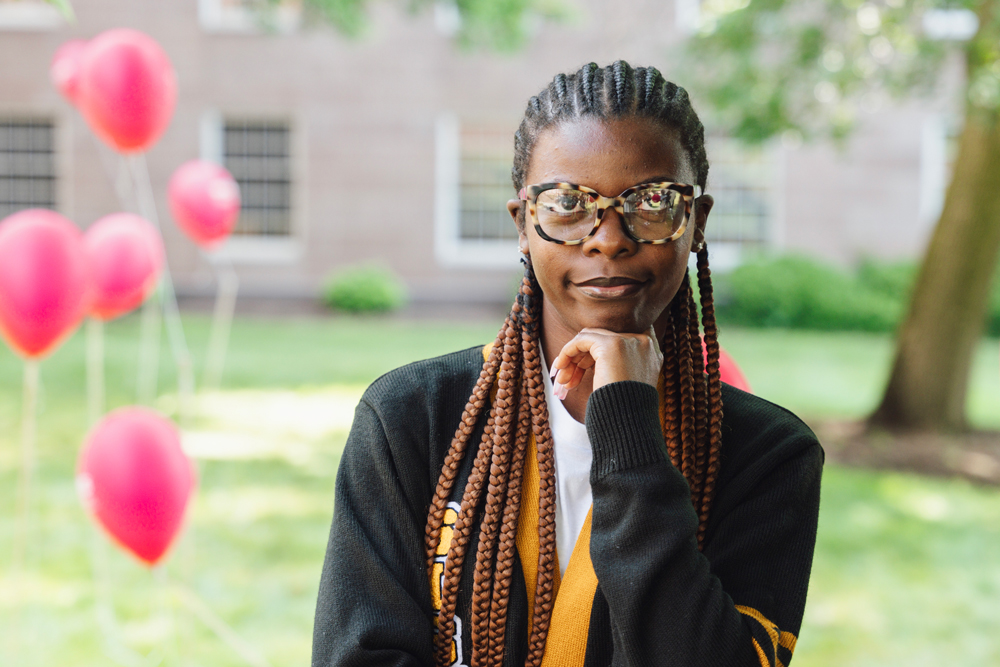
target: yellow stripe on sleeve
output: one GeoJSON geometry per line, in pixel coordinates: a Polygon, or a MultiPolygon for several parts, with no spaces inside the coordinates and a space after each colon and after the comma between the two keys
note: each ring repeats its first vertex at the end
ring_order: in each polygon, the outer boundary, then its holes
{"type": "Polygon", "coordinates": [[[770,662],[760,645],[756,639],[752,639],[753,644],[757,652],[759,659],[761,662],[762,667],[771,667],[770,662]]]}
{"type": "MultiPolygon", "coordinates": [[[[757,610],[747,606],[739,605],[735,605],[737,611],[757,621],[765,630],[772,643],[773,654],[777,660],[777,655],[778,645],[782,646],[792,652],[794,649],[796,639],[792,633],[788,632],[781,633],[777,625],[772,622],[757,610]]],[[[755,647],[762,662],[762,667],[771,667],[770,663],[759,644],[754,640],[755,647]]]]}

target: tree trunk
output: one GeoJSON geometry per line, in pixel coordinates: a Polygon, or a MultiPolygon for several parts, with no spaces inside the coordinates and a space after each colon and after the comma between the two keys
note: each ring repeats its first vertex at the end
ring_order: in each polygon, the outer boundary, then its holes
{"type": "Polygon", "coordinates": [[[896,430],[962,430],[966,428],[965,401],[972,356],[983,329],[990,289],[1000,247],[1000,126],[994,114],[975,110],[970,105],[960,139],[959,150],[951,183],[947,191],[943,212],[931,239],[912,296],[909,311],[899,331],[894,365],[880,406],[870,418],[871,424],[896,430]]]}

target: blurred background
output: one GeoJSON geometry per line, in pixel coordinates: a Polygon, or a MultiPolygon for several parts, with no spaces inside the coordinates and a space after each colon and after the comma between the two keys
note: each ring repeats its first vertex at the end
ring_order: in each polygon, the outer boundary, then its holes
{"type": "MultiPolygon", "coordinates": [[[[520,276],[515,231],[507,213],[513,140],[526,103],[558,73],[624,58],[635,66],[652,65],[689,91],[706,127],[713,209],[708,231],[723,346],[742,369],[754,392],[794,411],[816,430],[828,453],[814,573],[795,661],[797,665],[1000,665],[1000,435],[1000,287],[993,278],[997,246],[988,230],[970,242],[990,256],[972,260],[954,246],[932,261],[936,226],[1000,228],[990,197],[948,190],[959,163],[970,168],[957,180],[1000,192],[1000,170],[963,152],[963,132],[987,124],[1000,98],[1000,67],[975,44],[994,37],[996,3],[812,2],[597,0],[365,2],[358,0],[73,0],[72,6],[35,0],[0,0],[0,218],[26,208],[53,208],[84,229],[104,214],[141,205],[122,189],[122,165],[50,83],[49,66],[60,44],[117,27],[140,29],[159,42],[177,70],[178,102],[170,127],[145,157],[196,376],[205,367],[220,267],[237,275],[240,287],[221,386],[197,394],[192,416],[182,424],[184,449],[197,463],[200,480],[183,535],[164,568],[154,573],[100,540],[76,497],[72,471],[88,426],[83,337],[79,332],[41,365],[37,473],[26,569],[14,577],[6,547],[0,553],[0,659],[14,665],[302,665],[309,661],[316,590],[331,517],[335,472],[357,400],[369,382],[399,364],[491,341],[503,320],[520,276]],[[977,296],[947,311],[964,333],[950,396],[961,408],[932,424],[869,422],[907,356],[897,335],[920,296],[921,265],[980,267],[962,288],[977,296]],[[198,249],[170,221],[166,185],[177,166],[195,157],[227,166],[239,185],[243,209],[232,237],[211,253],[198,249]],[[971,201],[970,223],[946,214],[971,201]]],[[[13,541],[21,399],[21,363],[9,349],[0,347],[0,489],[0,546],[13,541]]],[[[106,325],[107,406],[135,402],[140,318],[131,314],[106,325]]],[[[170,416],[178,414],[177,371],[164,338],[155,406],[170,416]]]]}

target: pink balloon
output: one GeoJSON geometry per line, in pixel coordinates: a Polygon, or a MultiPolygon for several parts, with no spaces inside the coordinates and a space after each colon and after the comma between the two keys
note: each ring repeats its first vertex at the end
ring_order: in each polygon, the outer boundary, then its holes
{"type": "Polygon", "coordinates": [[[725,350],[720,348],[720,373],[722,381],[746,392],[752,393],[748,382],[738,366],[732,358],[725,350]]]}
{"type": "Polygon", "coordinates": [[[169,125],[177,100],[177,81],[172,65],[166,54],[154,40],[145,34],[131,29],[113,29],[100,34],[90,41],[82,57],[77,95],[79,109],[95,133],[113,148],[122,153],[144,152],[155,143],[169,125]]]}
{"type": "MultiPolygon", "coordinates": [[[[720,346],[720,371],[721,381],[744,391],[750,393],[751,389],[749,384],[739,367],[729,354],[720,346]]],[[[703,353],[707,365],[707,349],[703,338],[702,340],[703,353]]]]}
{"type": "Polygon", "coordinates": [[[90,316],[106,321],[130,311],[139,306],[154,289],[164,263],[164,248],[159,232],[149,221],[129,213],[117,213],[103,217],[90,226],[83,237],[91,266],[93,291],[89,312],[90,316]]]}
{"type": "Polygon", "coordinates": [[[77,468],[77,489],[83,504],[119,545],[151,567],[160,561],[179,533],[191,494],[196,484],[196,474],[193,465],[181,448],[179,433],[173,423],[155,411],[139,407],[125,407],[109,413],[92,429],[80,453],[77,468]]]}
{"type": "Polygon", "coordinates": [[[240,194],[238,185],[228,170],[217,164],[196,159],[182,164],[174,173],[168,185],[168,199],[171,211],[179,227],[197,244],[207,248],[216,246],[229,236],[236,224],[240,210],[240,194]]]}
{"type": "Polygon", "coordinates": [[[39,358],[51,351],[74,330],[86,313],[89,291],[90,272],[81,234],[74,224],[58,213],[45,209],[29,209],[10,215],[0,223],[0,333],[15,351],[27,358],[39,358]]]}
{"type": "Polygon", "coordinates": [[[53,57],[50,67],[50,79],[58,91],[70,102],[75,105],[77,101],[80,69],[82,58],[87,45],[86,40],[76,39],[65,42],[58,48],[53,57]]]}

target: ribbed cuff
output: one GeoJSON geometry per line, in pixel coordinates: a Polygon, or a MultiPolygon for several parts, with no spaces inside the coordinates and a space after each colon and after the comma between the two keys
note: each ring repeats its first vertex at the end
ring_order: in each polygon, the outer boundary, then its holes
{"type": "Polygon", "coordinates": [[[593,449],[592,479],[598,479],[610,473],[665,461],[666,454],[659,416],[659,398],[656,388],[644,383],[635,381],[623,381],[606,385],[593,392],[588,402],[585,421],[588,435],[593,449]]]}

